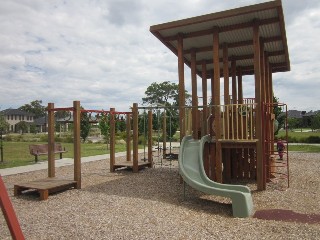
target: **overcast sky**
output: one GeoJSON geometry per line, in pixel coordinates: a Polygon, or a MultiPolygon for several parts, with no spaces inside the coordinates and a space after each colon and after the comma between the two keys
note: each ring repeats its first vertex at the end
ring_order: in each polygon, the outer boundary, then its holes
{"type": "MultiPolygon", "coordinates": [[[[140,103],[146,89],[152,82],[172,81],[178,84],[177,65],[177,57],[149,32],[149,27],[153,25],[249,5],[264,2],[257,0],[184,0],[178,1],[155,0],[0,0],[0,110],[19,107],[34,100],[42,100],[44,105],[52,101],[56,107],[71,107],[73,100],[80,100],[85,109],[108,109],[112,107],[125,112],[135,102],[140,103]]],[[[281,102],[287,103],[289,109],[304,110],[320,110],[320,0],[282,0],[283,5],[291,68],[291,72],[273,74],[274,92],[281,102]]],[[[190,93],[190,69],[186,66],[186,88],[190,93]]],[[[254,97],[253,85],[244,92],[244,97],[254,97]]]]}

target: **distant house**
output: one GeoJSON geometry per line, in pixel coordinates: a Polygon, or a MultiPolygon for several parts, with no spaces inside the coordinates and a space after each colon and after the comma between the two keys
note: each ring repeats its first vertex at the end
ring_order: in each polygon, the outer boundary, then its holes
{"type": "MultiPolygon", "coordinates": [[[[30,126],[30,124],[33,124],[34,120],[34,114],[23,111],[19,109],[13,109],[9,108],[2,111],[1,112],[5,118],[6,121],[9,125],[9,129],[7,129],[11,132],[17,132],[18,128],[17,130],[16,124],[23,121],[27,123],[30,126]]],[[[30,130],[30,127],[29,126],[28,131],[30,130]]]]}
{"type": "Polygon", "coordinates": [[[34,119],[34,123],[36,127],[36,130],[38,133],[47,132],[48,126],[48,121],[47,116],[43,116],[45,117],[42,117],[34,119]]]}

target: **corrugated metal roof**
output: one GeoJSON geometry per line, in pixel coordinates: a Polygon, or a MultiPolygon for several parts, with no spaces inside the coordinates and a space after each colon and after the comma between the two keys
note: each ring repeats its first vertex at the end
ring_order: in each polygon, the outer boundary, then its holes
{"type": "MultiPolygon", "coordinates": [[[[191,62],[191,55],[190,53],[193,48],[196,52],[196,58],[198,75],[201,75],[202,64],[203,60],[207,62],[207,66],[208,78],[211,73],[213,68],[212,59],[213,39],[212,35],[214,26],[219,28],[219,39],[220,49],[219,53],[220,61],[223,57],[222,47],[224,43],[228,43],[228,51],[229,59],[236,59],[236,66],[245,68],[244,74],[253,74],[253,23],[259,21],[259,33],[264,43],[264,50],[268,53],[271,66],[273,72],[286,71],[290,71],[290,64],[286,37],[284,20],[281,0],[277,0],[268,2],[206,15],[155,25],[150,27],[150,31],[173,52],[177,55],[178,38],[179,34],[183,36],[183,46],[185,63],[190,66],[191,62]]],[[[222,69],[222,64],[220,63],[222,69]]]]}

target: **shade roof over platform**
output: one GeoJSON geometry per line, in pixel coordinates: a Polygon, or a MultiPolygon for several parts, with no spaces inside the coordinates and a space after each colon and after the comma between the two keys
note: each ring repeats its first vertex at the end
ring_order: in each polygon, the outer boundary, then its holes
{"type": "Polygon", "coordinates": [[[191,51],[196,51],[197,72],[201,77],[202,64],[205,60],[208,77],[213,73],[213,38],[212,36],[214,29],[219,28],[219,46],[220,67],[222,72],[223,66],[222,60],[223,56],[223,47],[226,43],[228,47],[229,65],[231,60],[236,60],[236,66],[241,67],[243,75],[250,75],[254,73],[253,58],[254,53],[253,40],[253,26],[255,22],[259,22],[259,32],[261,39],[264,44],[264,51],[268,53],[270,65],[272,68],[272,72],[279,72],[290,71],[290,64],[282,5],[281,0],[277,0],[220,12],[200,16],[156,25],[150,27],[150,31],[174,53],[177,55],[178,37],[179,35],[183,37],[183,43],[184,61],[189,67],[191,63],[191,51]]]}

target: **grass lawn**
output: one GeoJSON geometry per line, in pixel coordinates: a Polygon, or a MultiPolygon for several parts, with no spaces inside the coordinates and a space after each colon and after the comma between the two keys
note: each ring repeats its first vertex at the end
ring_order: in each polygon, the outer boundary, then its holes
{"type": "MultiPolygon", "coordinates": [[[[4,158],[4,162],[0,164],[0,169],[33,164],[35,163],[35,157],[29,153],[29,144],[43,144],[40,142],[33,142],[35,143],[27,142],[3,142],[3,148],[4,152],[3,154],[4,158]]],[[[82,157],[98,155],[107,154],[110,152],[107,149],[107,144],[99,143],[81,143],[81,155],[82,157]]],[[[62,143],[62,145],[68,152],[63,154],[63,158],[73,158],[73,143],[62,143]]],[[[116,144],[116,152],[121,152],[126,151],[126,144],[116,144]]],[[[47,156],[43,155],[38,157],[39,161],[47,160],[47,156]]],[[[59,153],[54,156],[58,159],[59,157],[59,153]]]]}
{"type": "MultiPolygon", "coordinates": [[[[288,134],[289,142],[304,142],[305,139],[312,137],[319,137],[320,139],[320,133],[319,131],[315,132],[307,132],[303,130],[302,132],[296,131],[288,131],[288,134]]],[[[285,134],[285,131],[281,130],[278,134],[277,137],[279,137],[284,138],[285,134]]]]}

